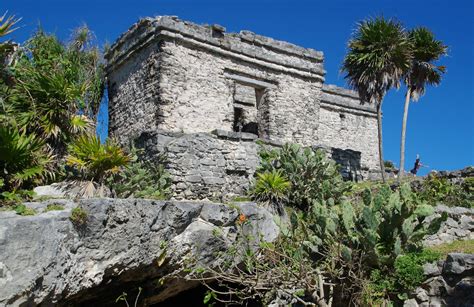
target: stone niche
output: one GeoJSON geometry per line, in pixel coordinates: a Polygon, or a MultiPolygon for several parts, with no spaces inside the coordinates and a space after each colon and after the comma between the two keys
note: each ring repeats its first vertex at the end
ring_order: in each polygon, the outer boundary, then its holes
{"type": "Polygon", "coordinates": [[[269,125],[269,112],[270,114],[269,102],[266,95],[277,86],[268,82],[231,73],[226,72],[225,76],[233,81],[233,132],[242,132],[255,134],[258,137],[263,138],[268,137],[269,125]]]}

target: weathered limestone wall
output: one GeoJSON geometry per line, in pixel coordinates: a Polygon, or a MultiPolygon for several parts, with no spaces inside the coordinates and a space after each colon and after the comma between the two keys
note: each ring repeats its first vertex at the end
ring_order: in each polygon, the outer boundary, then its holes
{"type": "Polygon", "coordinates": [[[126,143],[132,135],[138,135],[145,129],[152,129],[158,127],[159,97],[159,79],[158,74],[160,63],[160,55],[157,44],[152,44],[143,49],[135,55],[134,59],[123,63],[122,65],[117,67],[114,73],[108,75],[109,107],[109,132],[113,135],[120,141],[126,143]]]}
{"type": "Polygon", "coordinates": [[[347,90],[333,86],[328,86],[324,85],[321,100],[318,134],[318,140],[319,144],[338,148],[355,150],[362,153],[359,168],[365,171],[378,169],[378,153],[377,124],[376,113],[372,105],[361,105],[357,94],[353,91],[347,90]]]}
{"type": "Polygon", "coordinates": [[[252,76],[252,79],[264,80],[276,87],[263,89],[263,95],[260,106],[268,111],[268,122],[264,133],[267,137],[284,142],[300,142],[306,145],[310,144],[316,139],[319,105],[318,103],[322,82],[284,74],[278,74],[270,69],[252,64],[248,64],[204,50],[193,49],[180,43],[166,42],[163,47],[164,54],[163,58],[160,83],[163,120],[160,124],[160,128],[171,131],[181,131],[187,133],[203,132],[218,129],[232,131],[234,118],[234,86],[236,82],[232,78],[226,77],[227,73],[239,76],[252,76]]]}
{"type": "Polygon", "coordinates": [[[216,200],[228,199],[237,195],[245,195],[251,183],[254,174],[259,162],[258,145],[254,142],[256,135],[246,133],[233,133],[220,130],[212,134],[208,133],[185,134],[153,131],[143,134],[136,143],[139,147],[144,148],[148,159],[154,159],[163,152],[167,159],[166,167],[172,178],[173,197],[179,199],[202,199],[206,198],[216,200]]]}

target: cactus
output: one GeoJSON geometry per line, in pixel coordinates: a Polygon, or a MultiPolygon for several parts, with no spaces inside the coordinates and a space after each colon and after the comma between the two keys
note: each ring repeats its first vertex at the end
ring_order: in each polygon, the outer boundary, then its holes
{"type": "Polygon", "coordinates": [[[327,158],[324,152],[320,150],[314,150],[310,148],[305,148],[295,144],[285,144],[281,149],[263,150],[260,151],[261,163],[257,173],[263,173],[276,171],[280,171],[291,183],[291,189],[288,194],[288,203],[301,209],[308,210],[313,202],[331,199],[339,200],[345,191],[349,190],[349,184],[343,181],[335,162],[327,158]]]}
{"type": "Polygon", "coordinates": [[[447,219],[446,214],[429,222],[425,222],[425,218],[433,213],[433,208],[419,201],[418,197],[413,193],[408,185],[403,185],[400,189],[393,192],[385,185],[374,197],[368,189],[364,194],[362,203],[353,205],[346,200],[336,205],[329,205],[325,202],[318,202],[314,203],[308,217],[307,224],[316,237],[313,241],[313,245],[330,244],[338,243],[343,245],[342,257],[346,257],[357,251],[361,251],[361,258],[370,267],[380,268],[387,266],[392,266],[398,255],[409,252],[418,251],[422,248],[421,241],[424,236],[437,232],[442,221],[447,219]]]}

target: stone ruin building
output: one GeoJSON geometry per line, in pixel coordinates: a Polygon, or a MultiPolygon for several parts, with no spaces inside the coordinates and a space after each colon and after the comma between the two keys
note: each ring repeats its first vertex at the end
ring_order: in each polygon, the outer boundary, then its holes
{"type": "Polygon", "coordinates": [[[252,179],[258,163],[258,146],[280,146],[287,142],[322,148],[341,165],[341,172],[345,177],[355,180],[366,179],[376,175],[378,157],[376,113],[372,105],[362,104],[356,92],[324,83],[323,53],[245,31],[229,34],[221,25],[203,26],[180,20],[172,15],[142,19],[121,36],[106,55],[108,61],[109,109],[110,134],[124,144],[132,142],[145,149],[147,157],[158,160],[164,152],[166,159],[166,167],[172,176],[174,198],[209,198],[218,199],[224,196],[244,194],[252,179]]]}

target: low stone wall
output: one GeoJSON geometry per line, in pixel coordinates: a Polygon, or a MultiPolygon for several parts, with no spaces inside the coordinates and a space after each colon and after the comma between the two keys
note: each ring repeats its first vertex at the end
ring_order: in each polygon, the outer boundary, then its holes
{"type": "Polygon", "coordinates": [[[227,199],[237,195],[244,195],[249,187],[258,164],[258,145],[253,141],[257,138],[253,134],[218,131],[213,134],[205,133],[187,134],[165,133],[144,133],[137,141],[137,146],[145,148],[146,158],[152,160],[161,155],[166,154],[166,168],[172,177],[172,183],[173,197],[177,199],[227,199]]]}
{"type": "MultiPolygon", "coordinates": [[[[166,156],[166,168],[172,177],[173,199],[203,199],[226,200],[238,195],[245,195],[253,181],[254,175],[259,163],[259,146],[282,147],[282,143],[257,139],[256,135],[248,133],[239,133],[220,130],[216,130],[211,133],[197,133],[189,134],[159,131],[144,132],[135,142],[136,146],[144,149],[146,159],[158,161],[162,154],[166,156]]],[[[368,170],[361,168],[360,157],[360,152],[335,148],[319,146],[312,147],[324,150],[328,156],[337,162],[341,167],[341,173],[347,180],[360,180],[367,178],[368,170]]]]}
{"type": "Polygon", "coordinates": [[[449,207],[442,205],[438,205],[435,209],[436,213],[426,220],[429,221],[440,216],[445,212],[448,216],[447,220],[443,222],[438,232],[425,238],[423,242],[424,246],[432,246],[446,243],[450,243],[456,240],[474,240],[474,209],[459,207],[449,207]]]}

